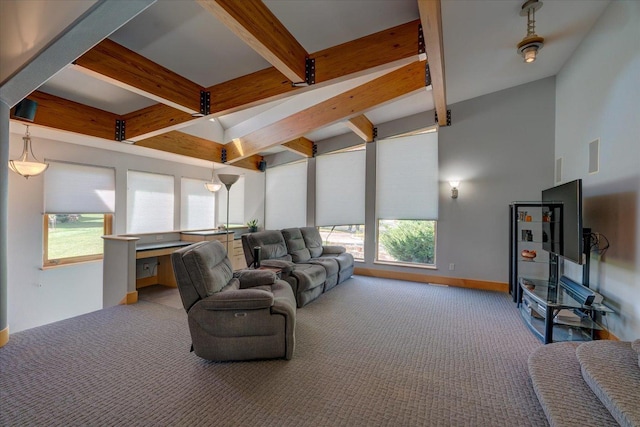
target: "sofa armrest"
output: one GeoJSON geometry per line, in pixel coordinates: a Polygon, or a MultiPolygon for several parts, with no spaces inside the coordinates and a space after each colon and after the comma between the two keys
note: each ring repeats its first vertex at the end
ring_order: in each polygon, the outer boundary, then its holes
{"type": "Polygon", "coordinates": [[[341,254],[345,252],[347,252],[346,251],[345,247],[341,246],[323,246],[323,251],[322,255],[332,255],[341,254]]]}
{"type": "Polygon", "coordinates": [[[266,285],[270,285],[274,284],[277,279],[275,272],[267,270],[255,270],[245,269],[234,272],[234,277],[238,279],[240,285],[240,289],[244,289],[253,287],[266,285]]]}
{"type": "Polygon", "coordinates": [[[236,290],[221,291],[201,300],[197,304],[200,309],[209,310],[245,310],[269,308],[274,304],[274,295],[268,291],[260,289],[238,289],[236,290]]]}
{"type": "Polygon", "coordinates": [[[288,275],[293,271],[295,267],[294,263],[290,261],[280,260],[268,259],[270,260],[261,260],[260,265],[267,267],[271,267],[281,269],[283,275],[288,275]]]}

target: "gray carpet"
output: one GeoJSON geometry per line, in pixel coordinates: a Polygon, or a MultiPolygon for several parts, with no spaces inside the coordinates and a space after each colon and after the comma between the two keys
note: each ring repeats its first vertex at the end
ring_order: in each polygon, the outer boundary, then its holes
{"type": "Polygon", "coordinates": [[[357,426],[361,425],[426,426],[544,426],[548,424],[527,375],[527,359],[532,350],[541,345],[525,327],[510,297],[505,294],[356,276],[298,311],[294,359],[220,364],[204,361],[188,351],[190,342],[184,311],[144,300],[133,306],[119,306],[14,334],[0,352],[0,425],[74,425],[164,425],[357,426]]]}

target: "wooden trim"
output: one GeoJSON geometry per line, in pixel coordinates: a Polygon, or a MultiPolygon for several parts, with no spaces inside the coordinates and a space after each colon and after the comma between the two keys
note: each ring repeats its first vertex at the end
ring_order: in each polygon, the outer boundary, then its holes
{"type": "Polygon", "coordinates": [[[295,139],[288,142],[283,143],[282,146],[288,150],[305,157],[310,158],[314,156],[313,145],[314,147],[314,142],[305,137],[301,137],[295,139]]]}
{"type": "Polygon", "coordinates": [[[446,95],[445,72],[443,39],[441,5],[441,0],[418,0],[418,4],[428,61],[432,84],[433,95],[436,111],[438,115],[438,124],[445,127],[447,123],[447,108],[446,95]]]}
{"type": "Polygon", "coordinates": [[[508,292],[509,287],[508,283],[478,280],[474,279],[458,278],[407,272],[401,272],[388,270],[359,267],[355,267],[354,274],[359,275],[408,281],[452,286],[502,292],[508,292]]]}
{"type": "Polygon", "coordinates": [[[373,132],[374,127],[370,120],[364,114],[356,117],[352,118],[345,122],[346,126],[352,130],[355,134],[361,138],[366,142],[373,142],[374,137],[373,132]]]}
{"type": "Polygon", "coordinates": [[[200,112],[200,91],[205,89],[195,83],[109,39],[105,39],[75,61],[76,68],[96,78],[191,114],[200,112]]]}
{"type": "Polygon", "coordinates": [[[303,47],[261,0],[196,0],[200,5],[212,14],[248,45],[283,74],[292,82],[305,82],[305,60],[308,54],[303,47]]]}
{"type": "Polygon", "coordinates": [[[402,96],[414,93],[419,90],[424,90],[424,68],[422,63],[414,62],[366,83],[285,118],[225,145],[227,149],[227,158],[230,163],[258,153],[262,150],[302,136],[312,131],[335,122],[358,115],[371,108],[402,96]]]}
{"type": "Polygon", "coordinates": [[[138,294],[137,290],[132,292],[128,292],[125,296],[120,302],[119,305],[127,305],[134,304],[138,302],[138,294]]]}
{"type": "Polygon", "coordinates": [[[143,140],[136,143],[136,145],[172,153],[214,162],[221,162],[223,145],[219,143],[178,131],[172,131],[167,133],[143,140]]]}
{"type": "Polygon", "coordinates": [[[0,347],[2,347],[8,343],[9,339],[9,328],[7,325],[7,327],[1,330],[0,331],[0,347]]]}
{"type": "Polygon", "coordinates": [[[159,283],[157,275],[153,275],[155,276],[151,276],[142,278],[137,278],[136,281],[136,287],[137,289],[149,286],[155,285],[159,283]]]}
{"type": "Polygon", "coordinates": [[[620,341],[620,339],[605,328],[601,329],[603,330],[595,330],[595,335],[596,339],[601,340],[605,340],[620,341]]]}

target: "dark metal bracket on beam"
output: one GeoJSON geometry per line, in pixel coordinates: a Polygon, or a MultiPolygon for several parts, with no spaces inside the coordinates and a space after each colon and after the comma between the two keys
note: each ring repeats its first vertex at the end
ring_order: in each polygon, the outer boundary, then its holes
{"type": "Polygon", "coordinates": [[[117,141],[121,141],[125,140],[125,127],[126,125],[125,120],[116,119],[115,124],[115,140],[117,141]]]}
{"type": "Polygon", "coordinates": [[[422,24],[419,24],[418,44],[418,54],[426,54],[426,47],[424,39],[424,37],[422,29],[422,24]]]}
{"type": "Polygon", "coordinates": [[[371,142],[373,142],[377,140],[378,134],[378,129],[377,127],[373,127],[372,132],[372,137],[373,137],[371,142]]]}
{"type": "Polygon", "coordinates": [[[315,84],[315,58],[311,58],[307,57],[305,60],[305,82],[292,82],[292,87],[306,87],[315,84]]]}
{"type": "Polygon", "coordinates": [[[200,113],[203,117],[210,114],[210,92],[208,91],[200,91],[200,113]]]}
{"type": "MultiPolygon", "coordinates": [[[[452,121],[451,120],[451,111],[452,110],[448,109],[446,115],[446,117],[447,121],[446,126],[451,126],[452,121]]],[[[435,119],[436,125],[438,122],[438,115],[436,111],[435,113],[435,119]]]]}
{"type": "Polygon", "coordinates": [[[227,150],[226,148],[222,148],[221,153],[221,161],[222,163],[226,163],[227,161],[227,150]]]}
{"type": "Polygon", "coordinates": [[[425,65],[425,87],[431,86],[432,84],[432,80],[430,72],[430,68],[428,62],[425,65]]]}
{"type": "Polygon", "coordinates": [[[317,144],[315,143],[313,143],[312,148],[312,157],[314,157],[315,158],[317,154],[317,144]]]}

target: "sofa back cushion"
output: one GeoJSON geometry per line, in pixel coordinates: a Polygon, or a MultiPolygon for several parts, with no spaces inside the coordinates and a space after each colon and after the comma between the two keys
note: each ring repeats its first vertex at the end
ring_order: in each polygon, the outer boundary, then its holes
{"type": "Polygon", "coordinates": [[[311,253],[307,248],[302,234],[299,228],[282,229],[282,234],[286,243],[288,253],[290,254],[294,263],[304,263],[311,259],[311,253]]]}
{"type": "Polygon", "coordinates": [[[252,233],[242,235],[243,248],[248,267],[252,265],[254,261],[253,256],[254,247],[261,247],[261,260],[274,259],[289,261],[291,261],[291,258],[287,252],[287,247],[281,232],[277,230],[267,230],[263,231],[252,233]]]}
{"type": "Polygon", "coordinates": [[[311,257],[316,258],[321,256],[323,252],[323,245],[322,238],[317,228],[313,227],[303,227],[299,229],[305,241],[305,245],[310,253],[311,257]]]}
{"type": "Polygon", "coordinates": [[[183,302],[187,310],[197,301],[218,292],[229,283],[233,276],[232,266],[223,245],[217,241],[199,242],[176,251],[172,255],[172,261],[176,278],[183,302]]]}

